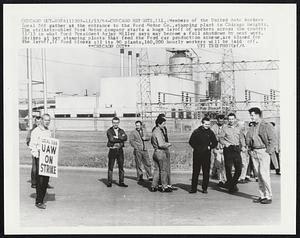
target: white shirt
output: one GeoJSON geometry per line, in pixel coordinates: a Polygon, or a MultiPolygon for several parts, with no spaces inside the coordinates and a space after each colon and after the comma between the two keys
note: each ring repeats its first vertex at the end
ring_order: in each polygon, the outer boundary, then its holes
{"type": "Polygon", "coordinates": [[[115,129],[114,130],[114,131],[116,135],[117,138],[118,136],[118,132],[119,128],[115,129]]]}
{"type": "Polygon", "coordinates": [[[32,156],[36,157],[37,159],[39,156],[39,152],[41,148],[41,138],[51,138],[51,132],[48,128],[46,129],[41,125],[37,127],[31,132],[31,139],[29,145],[29,147],[31,151],[32,156]]]}

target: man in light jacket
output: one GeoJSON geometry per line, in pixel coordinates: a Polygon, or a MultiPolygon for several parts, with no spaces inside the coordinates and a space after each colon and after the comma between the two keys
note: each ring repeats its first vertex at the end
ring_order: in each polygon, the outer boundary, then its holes
{"type": "Polygon", "coordinates": [[[254,167],[257,172],[258,176],[259,190],[260,196],[258,199],[254,199],[253,202],[258,203],[264,204],[268,204],[272,203],[272,195],[270,173],[270,157],[275,150],[276,144],[276,136],[275,131],[273,127],[270,123],[265,122],[262,118],[262,113],[260,109],[256,107],[249,109],[250,118],[253,123],[253,126],[251,126],[246,136],[246,142],[250,150],[249,152],[253,160],[254,167]]]}
{"type": "Polygon", "coordinates": [[[146,175],[149,181],[152,181],[152,174],[150,158],[148,152],[147,147],[145,142],[150,140],[150,137],[146,135],[142,127],[142,122],[138,120],[138,121],[135,122],[136,129],[131,132],[129,136],[129,141],[130,145],[134,148],[133,154],[134,154],[136,166],[137,174],[138,181],[143,181],[143,174],[142,165],[143,165],[146,172],[146,175]]]}
{"type": "Polygon", "coordinates": [[[237,123],[236,119],[236,115],[233,113],[228,113],[228,124],[223,127],[220,137],[220,142],[223,146],[224,160],[225,164],[226,176],[227,181],[226,182],[226,186],[230,193],[238,192],[239,190],[237,186],[238,180],[241,174],[242,170],[242,164],[241,151],[246,151],[245,137],[244,137],[240,127],[237,123]],[[234,174],[232,177],[232,166],[234,166],[234,174]]]}
{"type": "Polygon", "coordinates": [[[219,185],[224,185],[226,181],[225,166],[223,150],[223,146],[220,142],[220,135],[224,125],[224,115],[218,115],[217,118],[217,123],[212,126],[211,125],[211,129],[214,133],[218,141],[218,144],[216,148],[212,149],[212,152],[214,160],[210,163],[214,166],[210,166],[213,168],[212,171],[213,174],[214,168],[216,169],[216,174],[219,181],[219,185]]]}
{"type": "Polygon", "coordinates": [[[166,141],[165,130],[164,131],[166,121],[167,120],[161,117],[156,118],[156,127],[154,127],[152,132],[151,143],[154,149],[153,157],[154,165],[154,175],[152,184],[151,189],[152,192],[156,192],[158,190],[159,180],[161,181],[162,187],[162,192],[173,192],[172,188],[168,185],[168,171],[170,171],[167,154],[168,156],[169,152],[169,148],[171,145],[170,143],[166,141]]]}
{"type": "MultiPolygon", "coordinates": [[[[35,165],[37,169],[38,167],[39,169],[39,161],[41,145],[41,139],[44,138],[49,138],[51,137],[51,133],[48,127],[49,127],[50,121],[51,119],[49,114],[43,114],[41,124],[34,129],[31,134],[31,139],[29,145],[29,147],[31,151],[31,153],[35,160],[36,165],[35,165]]],[[[49,180],[49,176],[45,176],[41,175],[38,174],[38,169],[36,171],[37,184],[36,187],[36,201],[35,203],[36,207],[41,208],[39,209],[44,209],[47,207],[44,203],[44,199],[46,192],[49,180]]]]}

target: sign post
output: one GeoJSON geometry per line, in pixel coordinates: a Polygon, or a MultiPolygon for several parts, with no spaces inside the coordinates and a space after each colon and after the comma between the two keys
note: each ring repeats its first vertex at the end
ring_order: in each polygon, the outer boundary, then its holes
{"type": "Polygon", "coordinates": [[[58,139],[50,138],[42,138],[41,141],[41,145],[39,163],[39,175],[41,175],[53,177],[58,177],[58,159],[59,141],[58,139]]]}

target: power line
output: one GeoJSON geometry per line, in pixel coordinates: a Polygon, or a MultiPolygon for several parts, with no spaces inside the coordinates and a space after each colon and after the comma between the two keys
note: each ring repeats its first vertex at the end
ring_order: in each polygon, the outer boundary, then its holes
{"type": "Polygon", "coordinates": [[[87,48],[89,49],[97,52],[101,52],[107,54],[117,57],[120,57],[120,55],[108,52],[102,51],[104,50],[99,50],[95,48],[87,48]]]}
{"type": "MultiPolygon", "coordinates": [[[[54,60],[50,59],[46,59],[46,61],[54,63],[57,63],[71,65],[82,66],[87,67],[104,68],[120,68],[117,66],[104,66],[96,65],[92,65],[77,63],[70,62],[64,61],[54,60]]],[[[31,58],[41,60],[41,58],[37,57],[33,57],[31,58]]],[[[17,56],[26,57],[25,55],[24,55],[19,55],[17,56]]]]}
{"type": "MultiPolygon", "coordinates": [[[[255,61],[253,57],[248,58],[250,57],[249,56],[244,54],[238,53],[237,54],[236,49],[233,49],[233,53],[235,58],[243,58],[241,59],[247,58],[252,61],[255,61]]],[[[224,54],[221,52],[215,51],[217,50],[209,50],[200,48],[197,50],[200,50],[215,54],[222,55],[224,54]]]]}

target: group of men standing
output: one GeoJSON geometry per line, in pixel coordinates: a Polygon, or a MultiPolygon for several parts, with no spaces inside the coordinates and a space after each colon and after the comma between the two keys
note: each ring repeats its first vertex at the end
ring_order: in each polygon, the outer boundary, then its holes
{"type": "MultiPolygon", "coordinates": [[[[217,123],[210,128],[210,120],[207,116],[202,119],[202,125],[197,128],[190,136],[189,143],[193,150],[193,158],[192,181],[190,193],[197,193],[198,178],[201,168],[203,173],[202,192],[206,194],[209,182],[211,163],[211,155],[213,155],[214,163],[219,180],[219,185],[224,186],[230,193],[234,193],[238,191],[237,184],[241,176],[246,173],[242,163],[247,159],[241,157],[249,152],[253,163],[254,169],[257,174],[258,180],[260,197],[253,202],[265,204],[270,204],[272,201],[272,194],[270,178],[270,158],[275,153],[276,145],[276,137],[274,127],[262,119],[262,111],[258,108],[252,108],[249,110],[251,122],[248,132],[237,123],[236,116],[234,113],[227,114],[228,124],[224,124],[224,116],[220,114],[217,118],[217,123]],[[234,173],[232,173],[232,167],[234,167],[234,173]]],[[[138,181],[144,181],[142,167],[144,167],[147,179],[152,182],[150,191],[155,192],[159,190],[163,192],[171,192],[176,189],[171,185],[171,172],[170,153],[169,149],[171,145],[169,141],[166,125],[166,119],[164,114],[160,114],[155,121],[155,126],[152,130],[152,134],[150,137],[143,129],[143,125],[141,121],[135,121],[135,129],[129,134],[129,143],[133,147],[138,181]],[[154,148],[153,157],[154,170],[152,171],[151,161],[146,144],[149,140],[154,148]]],[[[27,143],[31,151],[33,164],[32,175],[32,187],[37,189],[36,205],[38,208],[45,209],[44,198],[47,187],[52,188],[48,183],[50,177],[39,175],[38,171],[41,142],[41,138],[51,137],[51,133],[48,128],[50,123],[50,114],[44,114],[41,119],[41,122],[30,132],[27,143]]],[[[107,130],[108,164],[108,174],[107,187],[112,187],[114,163],[117,159],[119,174],[119,186],[124,187],[129,187],[124,182],[124,154],[123,147],[128,138],[124,130],[119,127],[120,120],[117,116],[112,119],[112,126],[107,130]]]]}
{"type": "Polygon", "coordinates": [[[246,174],[249,162],[248,152],[253,163],[254,169],[258,176],[259,190],[260,195],[258,199],[254,199],[254,202],[265,204],[270,204],[272,201],[272,196],[270,176],[270,158],[274,154],[276,147],[276,135],[273,126],[262,119],[262,113],[260,109],[255,107],[249,110],[251,121],[248,132],[244,126],[239,125],[236,120],[236,115],[233,113],[228,114],[228,124],[224,124],[224,116],[220,114],[217,118],[217,123],[210,128],[209,118],[203,118],[201,126],[192,133],[189,143],[194,148],[193,157],[193,167],[192,184],[190,193],[197,193],[198,176],[201,166],[203,173],[202,192],[207,193],[211,161],[211,150],[213,155],[214,163],[219,181],[219,185],[224,186],[230,193],[239,192],[237,185],[240,178],[244,178],[246,174]],[[232,167],[234,167],[234,173],[232,173],[232,167]]]}
{"type": "MultiPolygon", "coordinates": [[[[164,114],[160,114],[155,121],[155,127],[153,128],[151,137],[144,132],[141,121],[135,121],[135,130],[132,131],[129,136],[129,144],[134,148],[133,155],[134,153],[138,182],[144,181],[142,167],[145,168],[147,179],[152,182],[151,191],[154,192],[158,191],[159,189],[163,192],[171,192],[175,189],[171,184],[170,154],[169,149],[171,145],[168,140],[167,130],[165,126],[166,120],[164,114]],[[145,142],[150,140],[154,150],[153,157],[154,169],[152,172],[152,168],[149,153],[145,142]]],[[[119,172],[119,186],[124,187],[128,187],[128,185],[124,183],[124,153],[123,151],[124,143],[127,139],[127,136],[123,129],[119,128],[120,119],[117,117],[112,118],[112,126],[107,131],[107,135],[108,141],[107,146],[109,147],[108,160],[108,178],[107,187],[112,187],[112,177],[115,160],[117,160],[119,172]]]]}
{"type": "MultiPolygon", "coordinates": [[[[234,113],[227,114],[228,124],[224,123],[224,115],[217,116],[217,123],[210,128],[210,120],[207,116],[202,119],[202,125],[192,132],[189,143],[193,150],[193,158],[192,181],[190,193],[197,193],[198,178],[201,168],[203,173],[202,192],[206,194],[209,182],[212,154],[214,159],[213,163],[216,169],[220,185],[228,189],[231,194],[239,191],[237,184],[246,177],[247,170],[250,156],[254,166],[254,170],[258,177],[260,198],[253,200],[263,204],[270,204],[272,201],[272,195],[270,177],[270,158],[274,154],[276,146],[276,138],[275,131],[271,124],[266,122],[262,118],[262,111],[258,108],[251,108],[249,111],[251,122],[249,125],[249,130],[245,130],[245,125],[239,125],[234,113]]],[[[143,176],[142,165],[144,166],[148,180],[153,182],[150,191],[155,192],[160,188],[162,192],[171,192],[175,189],[171,184],[170,160],[169,141],[166,126],[166,120],[164,115],[160,113],[155,122],[155,126],[152,131],[152,136],[147,136],[143,130],[142,121],[135,121],[136,129],[130,133],[129,139],[130,145],[134,148],[134,152],[138,180],[143,182],[143,176]],[[151,163],[148,151],[145,142],[150,140],[154,150],[153,154],[154,172],[151,171],[151,163]]],[[[124,174],[123,165],[124,160],[122,147],[127,139],[126,133],[115,125],[119,125],[119,118],[113,118],[113,125],[107,132],[109,151],[109,160],[108,187],[111,187],[112,180],[111,176],[114,162],[114,158],[110,155],[121,155],[117,156],[119,168],[119,185],[125,187],[123,179],[124,174]]]]}

